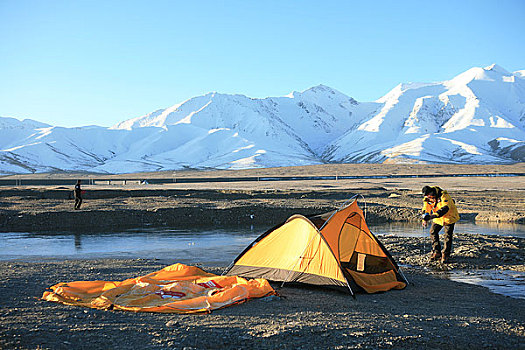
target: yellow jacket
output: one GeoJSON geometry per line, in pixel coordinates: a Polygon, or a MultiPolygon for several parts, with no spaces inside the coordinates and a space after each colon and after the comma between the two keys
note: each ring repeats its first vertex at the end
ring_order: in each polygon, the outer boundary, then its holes
{"type": "Polygon", "coordinates": [[[423,208],[422,207],[423,212],[440,216],[436,218],[433,219],[433,222],[441,226],[446,225],[452,224],[458,221],[460,217],[454,201],[447,192],[438,187],[434,187],[438,194],[437,203],[433,204],[429,203],[428,201],[424,201],[423,208]],[[441,211],[439,210],[447,206],[448,210],[444,215],[443,213],[440,217],[441,211]]]}

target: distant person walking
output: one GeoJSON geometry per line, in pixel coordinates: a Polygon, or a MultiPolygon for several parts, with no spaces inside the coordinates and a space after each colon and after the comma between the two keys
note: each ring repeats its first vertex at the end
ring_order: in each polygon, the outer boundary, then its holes
{"type": "Polygon", "coordinates": [[[431,260],[439,260],[443,263],[447,263],[451,254],[454,226],[460,217],[454,201],[446,191],[438,187],[423,186],[422,192],[424,196],[423,212],[423,226],[426,226],[431,219],[432,223],[430,230],[430,234],[432,242],[432,247],[431,260]],[[439,238],[439,232],[444,227],[445,234],[443,251],[442,252],[439,238]]]}
{"type": "Polygon", "coordinates": [[[81,180],[77,180],[74,191],[75,200],[75,204],[74,208],[75,210],[79,210],[81,206],[82,202],[82,197],[81,180]]]}

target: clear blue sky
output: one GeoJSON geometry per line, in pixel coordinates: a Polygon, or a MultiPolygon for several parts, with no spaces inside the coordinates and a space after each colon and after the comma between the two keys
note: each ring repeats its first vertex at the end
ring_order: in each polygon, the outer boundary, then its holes
{"type": "Polygon", "coordinates": [[[107,126],[163,108],[211,91],[244,94],[251,97],[282,96],[294,90],[301,91],[318,84],[328,85],[360,101],[374,101],[402,82],[429,82],[446,80],[474,66],[485,66],[496,63],[510,71],[525,69],[525,0],[473,1],[329,1],[260,1],[250,0],[228,1],[200,1],[34,0],[0,0],[0,115],[34,119],[54,125],[67,126],[98,125],[107,126]]]}

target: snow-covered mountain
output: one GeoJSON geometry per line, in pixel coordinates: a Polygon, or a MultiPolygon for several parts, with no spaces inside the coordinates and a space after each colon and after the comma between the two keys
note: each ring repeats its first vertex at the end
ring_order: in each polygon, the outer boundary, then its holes
{"type": "Polygon", "coordinates": [[[347,132],[328,146],[322,158],[330,161],[347,162],[412,162],[495,163],[525,160],[525,80],[520,72],[513,74],[494,64],[485,68],[473,68],[446,82],[424,84],[420,83],[400,84],[376,102],[381,103],[381,110],[363,123],[347,132]]]}
{"type": "Polygon", "coordinates": [[[210,93],[140,117],[124,121],[110,128],[93,126],[77,128],[55,127],[27,119],[22,121],[12,118],[0,118],[0,173],[18,173],[56,171],[89,171],[114,173],[192,168],[213,168],[226,169],[316,164],[330,162],[425,162],[454,163],[507,163],[525,160],[525,71],[510,73],[495,64],[485,68],[473,68],[446,82],[401,84],[375,102],[359,102],[329,87],[321,85],[285,96],[256,99],[244,96],[210,93]]]}

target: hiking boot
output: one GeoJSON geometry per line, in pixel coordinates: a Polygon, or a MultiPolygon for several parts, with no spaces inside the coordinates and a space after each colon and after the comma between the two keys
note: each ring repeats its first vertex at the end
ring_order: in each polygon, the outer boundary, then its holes
{"type": "Polygon", "coordinates": [[[436,251],[437,252],[433,252],[430,257],[430,260],[440,260],[442,257],[441,253],[436,251]]]}

